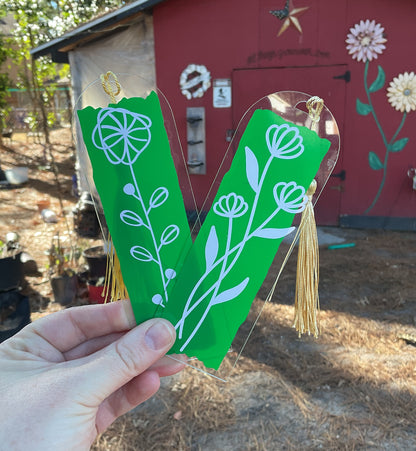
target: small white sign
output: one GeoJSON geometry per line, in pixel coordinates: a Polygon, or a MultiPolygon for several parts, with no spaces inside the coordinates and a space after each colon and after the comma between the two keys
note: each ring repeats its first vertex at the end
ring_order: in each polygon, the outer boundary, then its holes
{"type": "Polygon", "coordinates": [[[232,103],[231,83],[231,79],[217,79],[213,81],[213,106],[216,108],[227,108],[231,107],[232,103]]]}

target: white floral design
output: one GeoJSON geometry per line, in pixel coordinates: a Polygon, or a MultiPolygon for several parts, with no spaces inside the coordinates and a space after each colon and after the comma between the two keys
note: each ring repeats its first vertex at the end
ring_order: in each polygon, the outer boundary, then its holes
{"type": "Polygon", "coordinates": [[[278,213],[283,211],[294,214],[301,212],[305,207],[307,200],[304,187],[297,185],[295,181],[277,183],[272,190],[277,206],[264,218],[260,219],[262,215],[258,210],[261,194],[265,189],[265,181],[272,163],[276,159],[295,159],[304,152],[303,138],[297,127],[286,124],[273,124],[266,129],[265,136],[265,141],[270,154],[261,171],[258,158],[248,145],[245,149],[247,182],[255,194],[250,207],[243,197],[233,192],[220,197],[213,207],[214,214],[228,219],[228,227],[225,246],[220,245],[215,225],[211,226],[210,232],[205,243],[205,272],[197,281],[187,299],[181,318],[175,325],[179,340],[185,339],[180,349],[180,353],[184,351],[197,333],[212,308],[219,304],[230,302],[242,294],[251,279],[242,275],[239,283],[223,291],[222,284],[237,263],[247,243],[253,239],[267,239],[278,240],[293,232],[294,227],[284,228],[273,227],[273,220],[278,213]],[[233,219],[244,215],[250,210],[246,227],[243,236],[238,243],[233,243],[233,219]],[[202,315],[190,334],[185,338],[183,337],[185,323],[187,319],[203,302],[205,307],[202,315]],[[215,273],[215,281],[200,295],[198,291],[203,285],[206,279],[211,275],[215,273]]]}
{"type": "Polygon", "coordinates": [[[152,124],[151,119],[143,114],[135,113],[123,108],[104,108],[98,113],[97,120],[97,124],[93,130],[92,141],[97,148],[103,150],[109,162],[116,165],[121,163],[125,165],[132,165],[151,142],[151,135],[150,128],[152,124]]]}
{"type": "Polygon", "coordinates": [[[293,181],[288,183],[282,182],[275,185],[273,191],[273,195],[277,205],[280,209],[290,213],[296,214],[302,212],[304,209],[308,200],[305,194],[305,187],[298,185],[293,181]]]}
{"type": "Polygon", "coordinates": [[[151,245],[150,249],[141,245],[135,245],[130,248],[130,256],[140,262],[156,264],[160,275],[162,294],[158,293],[154,294],[151,300],[154,304],[164,307],[168,300],[168,285],[176,276],[175,270],[171,268],[166,268],[161,254],[162,248],[171,244],[178,238],[181,232],[177,224],[169,224],[159,235],[153,226],[151,216],[153,210],[163,206],[170,196],[167,188],[162,186],[156,188],[147,200],[143,196],[133,166],[138,158],[149,145],[152,138],[151,130],[152,122],[148,116],[121,108],[109,107],[99,110],[97,117],[97,122],[92,133],[92,141],[97,149],[103,150],[108,161],[114,165],[122,164],[130,168],[131,182],[126,183],[123,187],[124,194],[137,200],[140,207],[140,213],[127,209],[121,211],[119,215],[121,222],[129,227],[144,228],[149,232],[151,245]]]}
{"type": "Polygon", "coordinates": [[[213,210],[217,215],[228,218],[235,218],[243,216],[247,212],[248,208],[248,204],[244,200],[243,196],[239,196],[234,193],[230,193],[230,194],[222,196],[220,198],[214,205],[213,210]]]}
{"type": "Polygon", "coordinates": [[[404,74],[400,74],[391,81],[389,86],[387,89],[387,96],[390,103],[396,110],[408,113],[416,110],[416,76],[414,72],[405,72],[404,74]]]}
{"type": "Polygon", "coordinates": [[[368,60],[377,59],[378,55],[382,53],[385,48],[386,48],[384,44],[387,40],[383,36],[384,29],[380,24],[376,24],[374,19],[371,21],[367,19],[366,21],[361,20],[360,23],[351,28],[346,40],[347,45],[347,49],[350,55],[359,62],[361,61],[365,63],[368,60]]]}
{"type": "Polygon", "coordinates": [[[296,158],[303,153],[304,149],[303,143],[303,139],[296,127],[292,127],[287,124],[280,125],[271,125],[266,132],[266,140],[269,151],[274,158],[287,159],[292,159],[296,158]]]}

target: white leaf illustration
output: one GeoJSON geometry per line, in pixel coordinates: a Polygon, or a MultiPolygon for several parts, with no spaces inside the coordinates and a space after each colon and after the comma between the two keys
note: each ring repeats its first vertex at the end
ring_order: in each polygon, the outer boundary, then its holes
{"type": "Polygon", "coordinates": [[[261,238],[276,239],[282,238],[290,234],[294,229],[295,231],[295,227],[291,227],[289,228],[264,228],[253,232],[253,236],[261,238]]]}
{"type": "Polygon", "coordinates": [[[130,250],[130,252],[131,256],[137,260],[145,262],[155,261],[150,251],[145,248],[141,246],[133,246],[130,250]]]}
{"type": "Polygon", "coordinates": [[[168,190],[164,187],[158,187],[153,193],[150,199],[149,204],[149,210],[153,208],[156,208],[162,205],[167,199],[169,195],[169,194],[168,190]]]}
{"type": "Polygon", "coordinates": [[[245,147],[246,157],[246,172],[248,181],[253,190],[257,193],[259,188],[258,184],[259,172],[259,168],[257,159],[252,150],[247,146],[245,147]]]}
{"type": "Polygon", "coordinates": [[[140,216],[136,213],[132,211],[128,210],[123,210],[120,214],[120,219],[126,224],[130,226],[137,227],[144,225],[144,223],[140,216]]]}
{"type": "Polygon", "coordinates": [[[218,304],[227,302],[235,298],[241,294],[243,292],[247,285],[249,281],[249,277],[245,279],[238,285],[221,293],[213,300],[212,305],[216,305],[218,304]]]}
{"type": "Polygon", "coordinates": [[[160,247],[172,243],[178,236],[180,232],[180,230],[178,226],[172,224],[166,227],[162,234],[160,243],[160,247]]]}
{"type": "Polygon", "coordinates": [[[210,232],[206,243],[205,250],[206,270],[207,272],[211,268],[214,263],[218,253],[218,239],[216,231],[215,226],[213,225],[210,230],[210,232]]]}

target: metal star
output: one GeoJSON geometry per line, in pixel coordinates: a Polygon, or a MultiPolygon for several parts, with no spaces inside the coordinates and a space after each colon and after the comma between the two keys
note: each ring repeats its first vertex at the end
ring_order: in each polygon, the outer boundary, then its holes
{"type": "Polygon", "coordinates": [[[277,10],[273,10],[269,11],[270,13],[271,14],[277,17],[281,20],[282,20],[288,17],[289,13],[289,4],[290,0],[286,0],[285,6],[283,9],[277,10]]]}
{"type": "MultiPolygon", "coordinates": [[[[292,24],[302,35],[302,29],[299,20],[296,16],[306,11],[309,7],[294,8],[293,1],[287,15],[285,13],[281,20],[285,19],[277,35],[278,37],[284,33],[292,24]]],[[[274,15],[278,16],[279,15],[271,13],[274,15]]]]}

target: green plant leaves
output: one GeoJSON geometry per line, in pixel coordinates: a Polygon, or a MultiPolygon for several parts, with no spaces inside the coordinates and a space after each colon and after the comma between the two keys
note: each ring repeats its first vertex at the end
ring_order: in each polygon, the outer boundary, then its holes
{"type": "Polygon", "coordinates": [[[389,151],[394,152],[398,152],[402,150],[407,144],[409,140],[410,139],[406,137],[396,141],[388,147],[389,151]]]}
{"type": "Polygon", "coordinates": [[[371,93],[375,92],[379,90],[384,86],[385,80],[385,73],[382,67],[380,66],[378,66],[378,74],[376,79],[371,85],[369,88],[369,92],[371,93]]]}
{"type": "Polygon", "coordinates": [[[369,114],[372,110],[372,107],[369,105],[362,102],[357,98],[356,103],[356,110],[358,114],[365,116],[369,114]]]}
{"type": "Polygon", "coordinates": [[[372,112],[374,120],[382,138],[385,149],[384,158],[384,162],[382,162],[377,154],[371,151],[368,154],[368,160],[370,168],[375,171],[383,170],[383,178],[380,184],[376,196],[370,206],[365,212],[367,215],[377,202],[384,185],[389,155],[391,153],[397,153],[404,149],[410,138],[402,138],[394,141],[401,130],[406,116],[406,112],[403,116],[402,120],[391,141],[387,141],[385,133],[380,123],[375,110],[373,107],[371,99],[371,94],[381,90],[384,87],[386,80],[385,72],[381,66],[377,66],[377,77],[368,88],[368,73],[369,61],[366,62],[364,74],[364,86],[368,100],[368,104],[362,102],[357,97],[356,102],[356,110],[359,115],[365,116],[372,112]]]}
{"type": "Polygon", "coordinates": [[[379,170],[384,168],[384,166],[380,159],[379,158],[374,152],[370,151],[368,155],[368,159],[371,169],[375,170],[379,170]]]}

